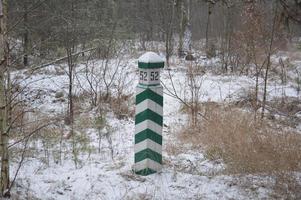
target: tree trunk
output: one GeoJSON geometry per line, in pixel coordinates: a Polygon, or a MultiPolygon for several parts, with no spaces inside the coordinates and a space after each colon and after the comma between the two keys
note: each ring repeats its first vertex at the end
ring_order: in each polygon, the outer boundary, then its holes
{"type": "Polygon", "coordinates": [[[187,21],[186,23],[187,23],[185,32],[185,36],[184,36],[186,40],[189,52],[191,55],[192,47],[192,32],[191,28],[192,24],[191,14],[192,8],[192,1],[190,0],[188,0],[188,9],[186,17],[187,21]]]}
{"type": "Polygon", "coordinates": [[[184,38],[185,25],[184,14],[185,16],[184,4],[183,0],[179,0],[178,3],[178,12],[180,13],[179,26],[179,40],[178,53],[178,57],[180,57],[180,58],[184,56],[184,51],[183,46],[184,40],[183,42],[184,38]]]}
{"type": "Polygon", "coordinates": [[[274,16],[273,23],[272,27],[270,40],[269,47],[267,55],[267,61],[265,74],[264,81],[264,91],[263,97],[262,108],[261,119],[265,118],[264,117],[265,107],[266,105],[267,89],[268,75],[271,63],[271,59],[273,44],[275,32],[275,28],[277,15],[277,3],[276,5],[275,12],[274,16]]]}
{"type": "Polygon", "coordinates": [[[69,118],[71,126],[72,126],[74,120],[73,111],[73,68],[72,51],[70,48],[67,48],[67,52],[68,68],[69,87],[68,92],[68,110],[69,118]]]}
{"type": "Polygon", "coordinates": [[[0,134],[1,140],[0,145],[1,149],[1,181],[0,185],[1,195],[4,197],[10,197],[9,188],[10,184],[9,173],[9,164],[8,143],[7,120],[7,111],[8,111],[6,95],[6,88],[5,73],[8,68],[8,57],[9,52],[8,49],[7,26],[7,0],[0,0],[0,134]]]}
{"type": "Polygon", "coordinates": [[[28,58],[29,44],[29,40],[28,23],[28,14],[27,5],[27,1],[24,1],[24,8],[23,21],[24,25],[23,29],[24,27],[23,40],[23,63],[24,67],[27,67],[28,65],[28,58]]]}
{"type": "Polygon", "coordinates": [[[206,33],[205,38],[206,36],[205,41],[206,39],[205,43],[205,47],[206,51],[208,50],[209,46],[209,32],[210,22],[211,8],[211,4],[210,2],[206,3],[208,4],[208,12],[206,24],[206,33]]]}
{"type": "Polygon", "coordinates": [[[168,68],[169,66],[169,61],[172,51],[172,45],[173,29],[174,14],[175,0],[174,0],[170,3],[172,3],[171,8],[171,14],[170,18],[168,22],[168,26],[166,31],[165,32],[165,39],[166,55],[166,63],[168,68]]]}
{"type": "Polygon", "coordinates": [[[231,54],[231,44],[232,30],[231,23],[232,23],[231,19],[232,19],[230,7],[228,5],[224,4],[223,6],[223,10],[226,14],[224,24],[224,33],[222,37],[221,49],[222,51],[222,71],[226,73],[228,72],[229,58],[231,54]]]}

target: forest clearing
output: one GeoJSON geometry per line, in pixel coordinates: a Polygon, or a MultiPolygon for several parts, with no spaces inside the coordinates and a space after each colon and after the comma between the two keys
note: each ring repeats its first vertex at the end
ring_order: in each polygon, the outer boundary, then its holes
{"type": "Polygon", "coordinates": [[[1,172],[0,191],[3,199],[57,200],[106,199],[158,199],[162,200],[203,199],[301,199],[301,2],[297,0],[247,1],[229,0],[168,0],[164,1],[114,0],[68,0],[64,1],[54,0],[0,0],[0,141],[1,172]],[[141,150],[154,148],[160,158],[144,157],[141,150]],[[153,114],[144,119],[141,113],[148,109],[153,114]],[[140,125],[147,120],[144,136],[140,125]],[[150,170],[145,175],[138,168],[150,170]],[[144,159],[152,160],[139,165],[144,159]]]}

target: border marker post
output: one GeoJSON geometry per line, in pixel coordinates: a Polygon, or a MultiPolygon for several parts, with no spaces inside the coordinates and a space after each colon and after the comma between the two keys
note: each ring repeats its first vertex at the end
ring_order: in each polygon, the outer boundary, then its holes
{"type": "Polygon", "coordinates": [[[160,83],[160,71],[164,66],[164,60],[160,56],[153,52],[147,52],[138,59],[139,77],[139,83],[137,87],[136,100],[135,127],[135,159],[134,170],[136,174],[144,175],[144,176],[158,172],[162,169],[162,137],[163,115],[163,88],[160,83]]]}

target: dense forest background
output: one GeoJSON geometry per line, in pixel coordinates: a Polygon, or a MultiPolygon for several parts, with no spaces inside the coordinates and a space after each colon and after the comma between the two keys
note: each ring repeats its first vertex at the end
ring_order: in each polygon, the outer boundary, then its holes
{"type": "MultiPolygon", "coordinates": [[[[275,11],[277,16],[277,38],[281,37],[281,41],[284,45],[293,38],[301,35],[300,18],[300,1],[267,1],[213,0],[168,0],[164,1],[130,0],[123,1],[113,0],[95,0],[87,1],[83,0],[49,1],[27,0],[21,1],[13,0],[8,2],[8,26],[10,38],[13,42],[11,48],[17,60],[16,67],[22,62],[26,67],[29,63],[34,64],[43,59],[52,59],[58,56],[63,56],[66,48],[78,48],[82,50],[98,46],[100,51],[104,51],[104,47],[108,46],[108,41],[126,41],[132,40],[139,41],[141,49],[146,49],[145,42],[150,41],[166,42],[166,56],[179,53],[183,50],[188,51],[191,46],[197,47],[197,43],[190,42],[185,47],[185,40],[197,41],[206,40],[206,49],[212,47],[224,54],[228,54],[229,52],[238,48],[237,42],[247,44],[251,37],[250,32],[254,32],[254,37],[258,38],[272,28],[272,22],[275,11]],[[20,56],[23,52],[23,62],[20,56]]],[[[98,52],[104,55],[105,52],[98,52]]]]}

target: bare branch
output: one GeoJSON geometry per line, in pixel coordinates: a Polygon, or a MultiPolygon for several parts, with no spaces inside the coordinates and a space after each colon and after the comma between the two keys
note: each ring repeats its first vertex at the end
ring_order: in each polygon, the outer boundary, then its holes
{"type": "Polygon", "coordinates": [[[8,144],[8,148],[10,148],[29,138],[36,133],[46,127],[51,125],[55,123],[57,121],[52,121],[39,127],[28,134],[22,138],[9,145],[8,144]]]}

